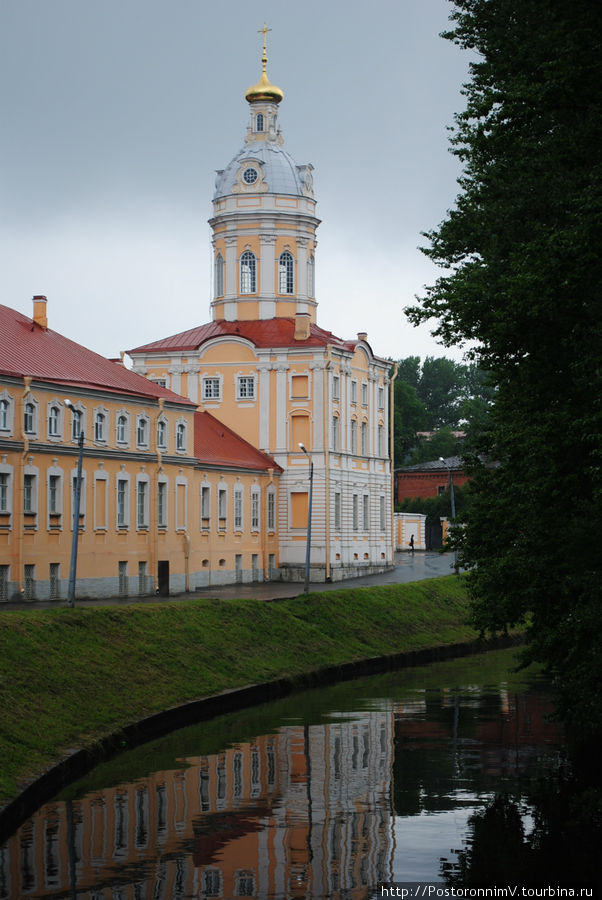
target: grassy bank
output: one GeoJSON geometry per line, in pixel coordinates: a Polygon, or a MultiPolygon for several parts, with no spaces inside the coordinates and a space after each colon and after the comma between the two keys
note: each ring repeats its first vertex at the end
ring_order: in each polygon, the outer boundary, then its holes
{"type": "Polygon", "coordinates": [[[467,595],[462,577],[450,576],[409,584],[331,591],[275,603],[202,599],[176,603],[95,608],[7,611],[0,614],[0,806],[18,794],[21,786],[74,749],[88,746],[144,716],[202,697],[230,689],[283,676],[295,677],[327,665],[439,646],[474,639],[477,635],[467,623],[467,595]]]}

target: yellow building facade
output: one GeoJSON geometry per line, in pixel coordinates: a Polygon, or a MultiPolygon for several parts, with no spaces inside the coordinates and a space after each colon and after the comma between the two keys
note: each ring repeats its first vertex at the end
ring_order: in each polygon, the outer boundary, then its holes
{"type": "Polygon", "coordinates": [[[276,461],[282,469],[278,509],[280,576],[288,581],[303,579],[309,498],[309,458],[313,464],[311,580],[333,580],[380,571],[393,565],[393,530],[390,437],[390,361],[375,356],[364,332],[346,341],[318,326],[315,282],[317,217],[311,165],[297,165],[284,148],[277,116],[283,92],[267,80],[265,46],[261,80],[245,93],[250,115],[243,147],[223,170],[218,170],[211,222],[214,270],[211,322],[128,351],[135,371],[191,399],[276,461]]]}
{"type": "Polygon", "coordinates": [[[121,363],[105,359],[49,329],[45,297],[35,297],[32,319],[2,305],[0,312],[0,600],[65,600],[70,572],[80,434],[84,433],[77,563],[77,596],[81,598],[165,595],[232,581],[266,580],[278,567],[276,520],[278,466],[207,414],[199,413],[194,403],[127,370],[121,363]]]}

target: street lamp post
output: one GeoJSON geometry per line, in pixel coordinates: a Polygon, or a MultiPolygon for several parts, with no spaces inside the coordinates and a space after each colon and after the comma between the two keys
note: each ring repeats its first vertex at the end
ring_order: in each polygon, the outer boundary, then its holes
{"type": "MultiPolygon", "coordinates": [[[[75,592],[78,546],[80,507],[82,475],[84,436],[83,430],[80,430],[78,441],[78,460],[74,500],[72,545],[71,552],[70,570],[68,592],[68,606],[74,607],[75,599],[75,592]]],[[[66,398],[65,405],[74,412],[74,408],[72,402],[66,398]]]]}
{"type": "MultiPolygon", "coordinates": [[[[451,514],[452,522],[454,521],[456,516],[455,503],[453,479],[452,469],[447,463],[443,457],[438,458],[444,465],[447,468],[449,476],[449,483],[451,506],[451,514]]],[[[455,548],[454,553],[454,563],[456,566],[456,572],[457,570],[457,551],[455,548]]]]}
{"type": "Polygon", "coordinates": [[[308,511],[307,536],[306,545],[305,574],[305,581],[304,592],[307,596],[309,592],[309,578],[310,568],[311,546],[311,533],[312,511],[313,481],[313,461],[311,457],[303,443],[299,443],[300,450],[308,456],[309,462],[309,488],[308,511]]]}

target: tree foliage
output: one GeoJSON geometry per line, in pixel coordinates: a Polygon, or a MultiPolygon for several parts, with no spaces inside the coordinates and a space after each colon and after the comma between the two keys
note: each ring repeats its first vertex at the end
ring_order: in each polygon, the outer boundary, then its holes
{"type": "Polygon", "coordinates": [[[495,402],[478,439],[478,449],[500,461],[499,469],[486,469],[475,463],[475,492],[464,534],[462,556],[471,573],[474,613],[481,628],[494,631],[528,620],[532,656],[546,662],[557,679],[565,717],[585,735],[602,732],[600,693],[602,618],[601,587],[602,481],[601,477],[602,385],[602,3],[593,0],[454,0],[453,27],[445,37],[475,54],[465,91],[467,108],[456,116],[451,148],[464,165],[456,204],[441,225],[428,234],[427,255],[445,270],[408,315],[414,323],[437,318],[436,332],[446,345],[475,343],[474,358],[496,389],[495,402]]]}

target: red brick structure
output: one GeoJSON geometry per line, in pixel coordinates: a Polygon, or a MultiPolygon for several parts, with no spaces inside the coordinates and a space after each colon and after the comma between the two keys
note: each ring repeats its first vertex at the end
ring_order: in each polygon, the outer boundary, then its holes
{"type": "Polygon", "coordinates": [[[457,456],[452,456],[443,461],[437,460],[396,469],[394,473],[395,481],[395,503],[401,503],[406,499],[433,497],[445,492],[449,487],[449,469],[452,473],[454,486],[457,487],[465,484],[470,479],[464,472],[461,458],[457,456]]]}

